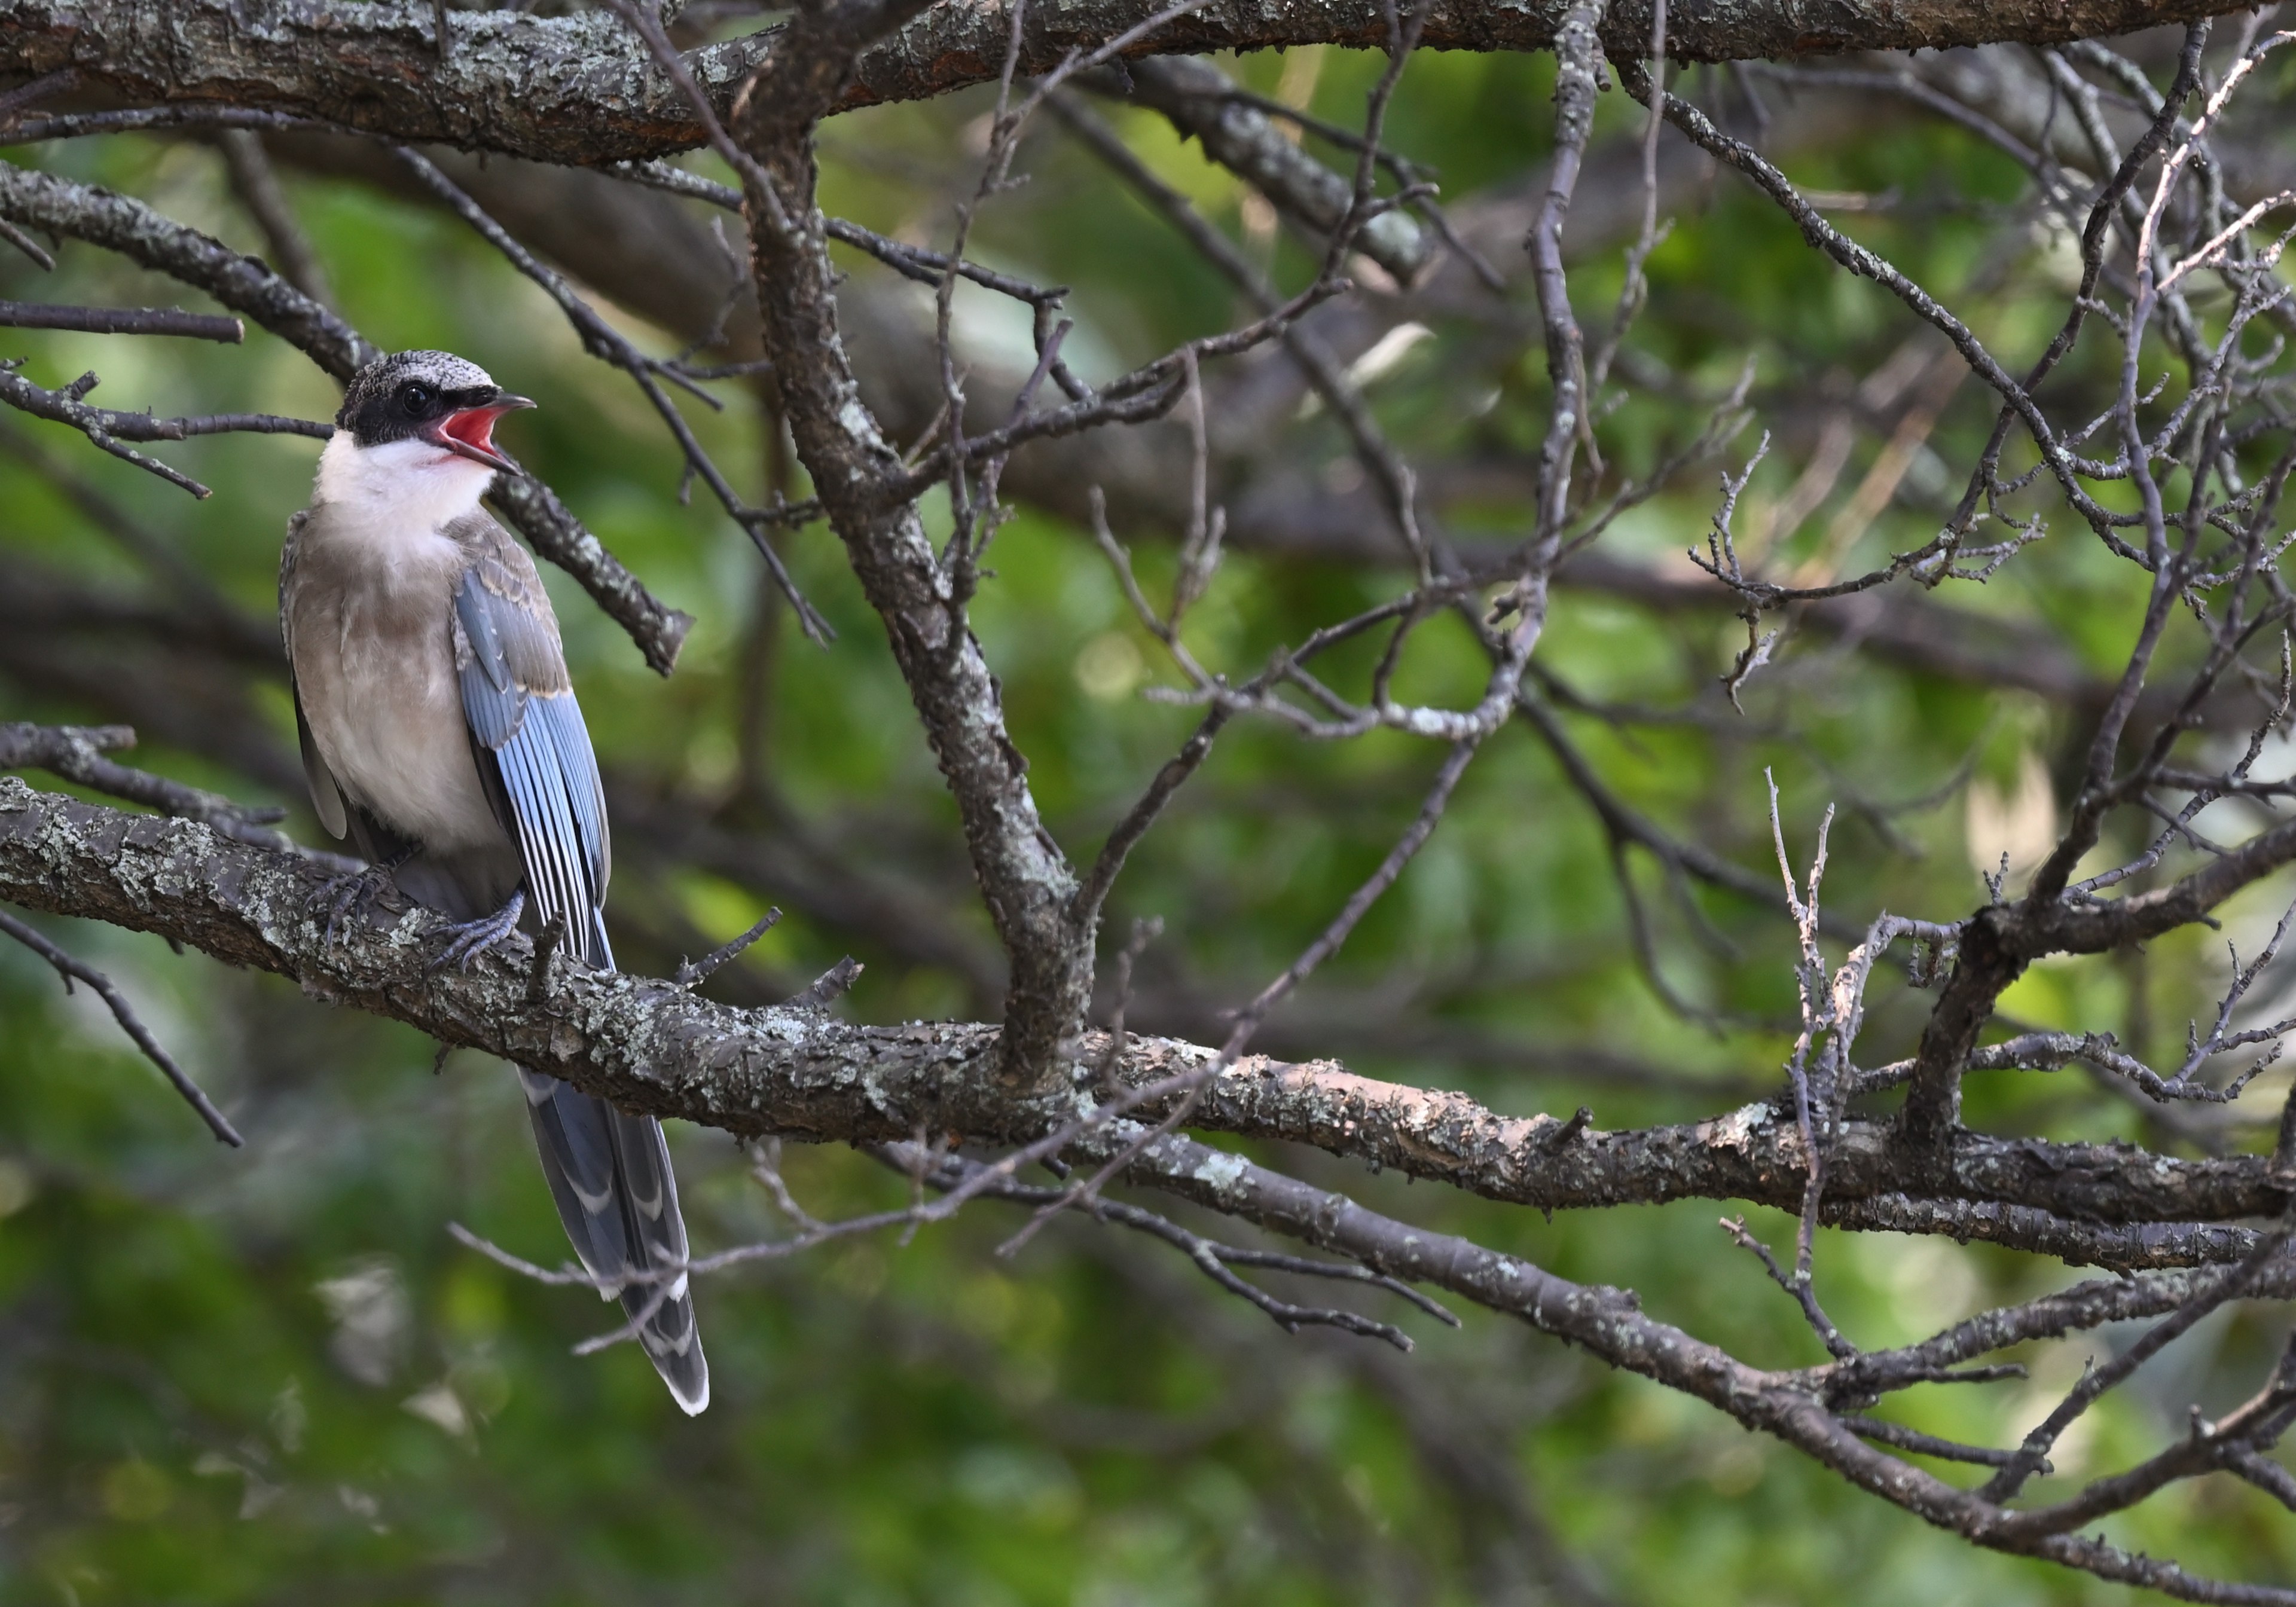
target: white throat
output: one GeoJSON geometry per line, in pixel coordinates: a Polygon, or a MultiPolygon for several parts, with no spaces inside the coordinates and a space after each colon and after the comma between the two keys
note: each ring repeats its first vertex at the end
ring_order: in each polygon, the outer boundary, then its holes
{"type": "Polygon", "coordinates": [[[476,510],[495,471],[418,438],[361,447],[349,431],[337,429],[321,455],[316,480],[316,499],[377,526],[403,531],[410,538],[425,536],[476,510]]]}

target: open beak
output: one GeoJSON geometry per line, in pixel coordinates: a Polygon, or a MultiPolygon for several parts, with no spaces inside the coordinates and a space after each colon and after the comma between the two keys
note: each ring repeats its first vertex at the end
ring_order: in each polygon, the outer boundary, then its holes
{"type": "Polygon", "coordinates": [[[490,436],[495,422],[506,413],[536,406],[530,399],[509,394],[498,394],[484,406],[462,408],[439,420],[430,439],[439,447],[496,471],[519,473],[518,466],[495,446],[490,436]]]}

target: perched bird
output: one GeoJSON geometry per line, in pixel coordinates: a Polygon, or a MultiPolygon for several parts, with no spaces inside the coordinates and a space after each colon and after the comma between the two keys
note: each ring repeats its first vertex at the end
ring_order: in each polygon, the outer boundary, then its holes
{"type": "MultiPolygon", "coordinates": [[[[371,867],[333,890],[328,929],[391,885],[456,922],[439,963],[468,961],[523,924],[538,932],[561,921],[561,950],[596,968],[613,966],[602,914],[611,857],[600,775],[566,668],[558,626],[531,558],[479,504],[496,472],[519,471],[491,441],[496,420],[532,402],[504,392],[477,365],[442,351],[408,351],[377,360],[354,376],[319,463],[312,504],[291,521],[281,562],[281,608],[307,777],[319,820],[338,838],[348,835],[371,867]]],[[[518,1069],[548,1185],[582,1266],[622,1300],[648,1355],[686,1413],[700,1414],[709,1399],[707,1368],[684,1269],[688,1244],[660,1126],[522,1067],[518,1069]]]]}

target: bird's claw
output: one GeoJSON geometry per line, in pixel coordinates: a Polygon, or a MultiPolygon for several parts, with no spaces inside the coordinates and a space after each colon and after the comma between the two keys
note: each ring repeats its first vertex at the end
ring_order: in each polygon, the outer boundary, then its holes
{"type": "Polygon", "coordinates": [[[353,922],[364,919],[379,902],[398,896],[390,865],[373,863],[360,870],[331,879],[313,894],[308,903],[316,919],[320,919],[323,946],[332,947],[340,936],[353,922]]]}
{"type": "Polygon", "coordinates": [[[463,973],[481,955],[514,934],[524,908],[525,898],[523,891],[513,893],[506,906],[491,914],[444,928],[447,942],[427,969],[433,974],[452,965],[463,973]]]}

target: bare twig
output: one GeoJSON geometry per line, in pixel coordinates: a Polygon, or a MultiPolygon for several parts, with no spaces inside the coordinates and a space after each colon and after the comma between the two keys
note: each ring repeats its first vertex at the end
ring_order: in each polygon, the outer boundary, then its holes
{"type": "Polygon", "coordinates": [[[0,932],[33,951],[56,970],[69,993],[75,980],[86,983],[102,997],[118,1022],[146,1058],[152,1062],[222,1143],[239,1148],[244,1141],[230,1122],[149,1032],[119,988],[102,973],[79,961],[4,909],[0,909],[0,932]]]}
{"type": "Polygon", "coordinates": [[[196,436],[237,431],[295,434],[323,439],[332,434],[331,424],[266,414],[236,414],[160,420],[150,414],[123,413],[86,406],[80,399],[99,382],[92,372],[61,391],[51,391],[22,378],[16,371],[21,361],[0,361],[0,402],[31,414],[76,428],[98,447],[203,498],[211,494],[206,487],[168,466],[133,450],[124,441],[179,441],[196,436]]]}
{"type": "Polygon", "coordinates": [[[97,333],[180,336],[237,345],[244,340],[244,324],[237,318],[190,313],[173,308],[112,308],[63,306],[0,299],[0,326],[75,331],[97,333]]]}
{"type": "Polygon", "coordinates": [[[673,975],[673,980],[681,987],[694,987],[738,956],[778,923],[782,918],[782,911],[776,907],[768,909],[751,927],[697,961],[683,960],[673,975]]]}
{"type": "Polygon", "coordinates": [[[857,980],[865,967],[848,955],[805,988],[787,1001],[784,1007],[807,1012],[823,1012],[832,1003],[849,990],[857,980]]]}

